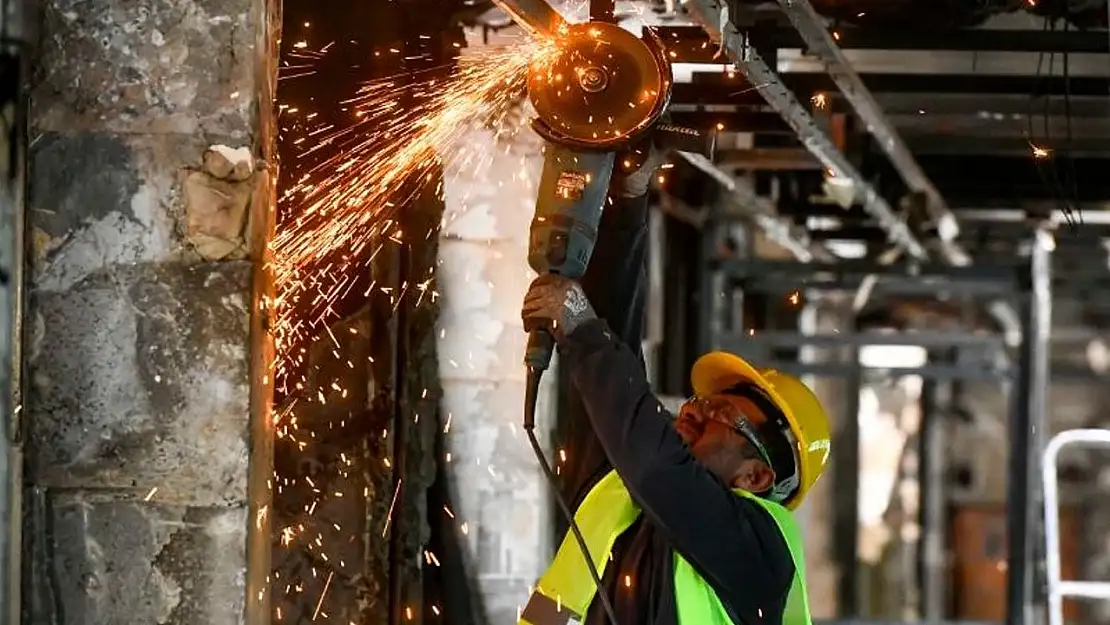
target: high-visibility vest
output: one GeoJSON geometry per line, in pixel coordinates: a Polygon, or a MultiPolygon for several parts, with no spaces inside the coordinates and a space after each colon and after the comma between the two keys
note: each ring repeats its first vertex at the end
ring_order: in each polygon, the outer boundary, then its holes
{"type": "MultiPolygon", "coordinates": [[[[580,625],[597,591],[578,543],[572,533],[568,531],[551,566],[538,582],[517,625],[580,625]]],[[[574,516],[599,574],[603,576],[613,544],[640,516],[641,512],[616,472],[612,471],[590,490],[574,516]]],[[[679,625],[737,625],[713,589],[677,551],[674,555],[674,585],[679,625]]],[[[782,506],[736,489],[736,494],[757,502],[773,517],[786,542],[795,566],[795,573],[787,599],[782,625],[811,625],[805,582],[801,534],[791,512],[782,506]]]]}

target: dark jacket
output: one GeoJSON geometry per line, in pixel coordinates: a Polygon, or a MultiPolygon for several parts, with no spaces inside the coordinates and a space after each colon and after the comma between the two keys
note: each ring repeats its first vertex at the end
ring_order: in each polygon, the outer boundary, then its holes
{"type": "MultiPolygon", "coordinates": [[[[673,550],[681,552],[744,625],[779,623],[795,569],[789,551],[773,519],[758,504],[737,496],[692,457],[672,427],[672,419],[649,389],[638,347],[643,315],[643,264],[647,204],[607,207],[598,248],[583,284],[600,315],[622,330],[623,338],[601,319],[578,328],[560,346],[561,368],[569,373],[571,405],[562,443],[569,453],[565,489],[575,508],[592,486],[614,466],[643,512],[641,519],[617,539],[603,582],[613,602],[620,625],[678,625],[673,580],[673,550]]],[[[599,600],[592,602],[585,625],[604,625],[608,622],[599,600]]]]}

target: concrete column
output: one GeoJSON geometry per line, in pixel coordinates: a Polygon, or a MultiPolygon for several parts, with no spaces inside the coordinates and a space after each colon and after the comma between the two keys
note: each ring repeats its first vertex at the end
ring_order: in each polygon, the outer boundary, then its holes
{"type": "MultiPolygon", "coordinates": [[[[523,350],[526,337],[519,317],[523,295],[534,274],[527,265],[527,237],[542,160],[539,141],[526,124],[508,124],[504,131],[515,130],[511,135],[479,130],[465,139],[465,149],[444,155],[446,215],[442,232],[437,280],[441,299],[439,355],[448,458],[459,497],[453,511],[469,544],[489,625],[515,624],[519,609],[527,600],[529,590],[546,567],[551,551],[548,489],[520,425],[524,398],[523,350]]],[[[546,377],[547,387],[537,411],[537,431],[544,439],[553,425],[552,384],[557,378],[554,368],[546,377]]],[[[483,43],[471,39],[465,54],[483,43]]]]}
{"type": "Polygon", "coordinates": [[[269,350],[264,329],[267,280],[260,268],[268,235],[273,196],[265,163],[271,156],[277,5],[266,0],[156,0],[138,3],[56,1],[45,2],[43,52],[33,95],[30,192],[32,252],[27,355],[28,488],[24,586],[26,622],[225,624],[270,622],[265,579],[269,573],[269,350]]]}

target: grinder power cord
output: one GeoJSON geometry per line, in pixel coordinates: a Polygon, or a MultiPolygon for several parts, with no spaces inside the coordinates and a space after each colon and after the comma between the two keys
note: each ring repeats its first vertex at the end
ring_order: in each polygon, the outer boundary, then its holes
{"type": "MultiPolygon", "coordinates": [[[[529,264],[538,274],[580,279],[586,272],[615,169],[634,176],[646,169],[650,177],[652,152],[669,148],[711,154],[714,140],[696,131],[660,123],[671,96],[672,74],[660,40],[647,28],[641,38],[611,22],[611,10],[591,10],[592,22],[568,25],[560,30],[551,53],[533,61],[527,76],[528,96],[537,114],[531,126],[545,141],[544,162],[529,240],[529,264]]],[[[535,436],[535,412],[541,378],[549,366],[554,345],[551,328],[526,328],[529,332],[525,358],[527,378],[523,427],[545,475],[557,491],[557,480],[535,436]]],[[[589,573],[598,589],[602,585],[579,528],[567,503],[556,497],[587,562],[589,573]]],[[[578,306],[585,315],[589,306],[583,294],[580,300],[565,302],[570,320],[578,306]]],[[[604,592],[598,593],[611,623],[618,623],[613,609],[604,592]]],[[[645,193],[647,179],[639,181],[645,193]]]]}

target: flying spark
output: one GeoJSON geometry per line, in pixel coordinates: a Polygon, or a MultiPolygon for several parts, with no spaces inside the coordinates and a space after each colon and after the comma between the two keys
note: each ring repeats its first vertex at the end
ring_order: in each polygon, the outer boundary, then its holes
{"type": "MultiPolygon", "coordinates": [[[[297,218],[282,228],[272,241],[273,273],[278,292],[272,307],[276,316],[275,335],[279,357],[277,378],[288,381],[288,373],[305,355],[291,348],[302,340],[323,333],[336,303],[354,289],[373,261],[387,245],[403,243],[406,237],[428,237],[430,232],[404,233],[396,213],[415,199],[432,179],[443,150],[466,151],[459,139],[476,127],[495,125],[519,104],[523,92],[525,71],[532,60],[546,53],[549,44],[532,40],[460,59],[456,70],[444,78],[431,73],[367,82],[350,102],[353,123],[343,128],[324,126],[308,131],[315,144],[301,154],[302,158],[331,146],[342,149],[309,170],[287,194],[296,199],[297,218]]],[[[397,305],[407,291],[420,290],[422,296],[435,298],[428,280],[403,286],[404,292],[390,294],[397,305]]]]}

